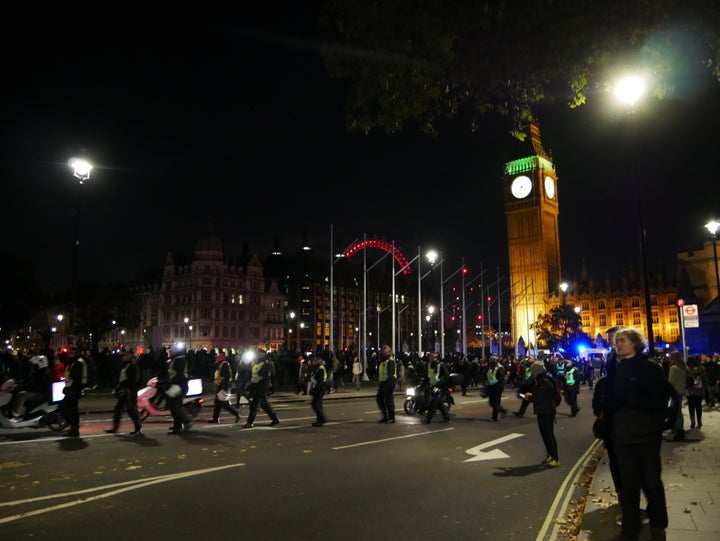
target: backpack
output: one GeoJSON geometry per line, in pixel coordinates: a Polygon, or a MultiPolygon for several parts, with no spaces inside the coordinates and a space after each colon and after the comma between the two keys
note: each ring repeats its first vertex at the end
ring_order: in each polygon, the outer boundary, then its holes
{"type": "Polygon", "coordinates": [[[692,384],[690,388],[690,395],[695,396],[704,396],[704,389],[701,376],[699,375],[692,376],[692,384]]]}

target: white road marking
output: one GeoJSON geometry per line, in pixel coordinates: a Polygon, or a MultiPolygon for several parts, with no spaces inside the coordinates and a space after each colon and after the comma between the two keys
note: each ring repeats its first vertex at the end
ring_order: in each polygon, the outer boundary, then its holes
{"type": "Polygon", "coordinates": [[[56,498],[73,497],[88,493],[111,489],[116,489],[102,494],[32,511],[25,512],[0,519],[0,524],[30,517],[37,515],[103,499],[125,492],[156,484],[213,472],[245,465],[241,463],[181,473],[159,476],[151,478],[106,485],[70,492],[50,495],[34,498],[0,503],[0,506],[14,506],[56,498]]]}
{"type": "Polygon", "coordinates": [[[494,447],[504,442],[524,436],[524,434],[511,433],[507,435],[466,450],[466,454],[475,455],[473,457],[464,461],[465,462],[472,462],[492,459],[509,458],[509,455],[498,449],[494,449],[488,452],[481,451],[489,447],[494,447]]]}
{"type": "Polygon", "coordinates": [[[446,429],[428,431],[390,438],[388,438],[377,440],[373,440],[331,448],[334,450],[342,450],[357,447],[381,443],[420,436],[422,436],[439,433],[450,430],[454,430],[454,428],[444,428],[446,429]]]}

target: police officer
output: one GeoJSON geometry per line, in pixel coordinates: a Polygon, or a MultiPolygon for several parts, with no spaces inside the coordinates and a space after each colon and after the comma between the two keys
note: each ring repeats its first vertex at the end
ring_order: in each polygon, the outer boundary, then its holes
{"type": "Polygon", "coordinates": [[[397,363],[392,354],[392,351],[389,345],[385,344],[381,349],[380,361],[378,367],[378,375],[379,383],[376,397],[376,401],[382,414],[382,418],[377,422],[391,424],[395,423],[395,415],[394,392],[397,379],[397,363]]]}
{"type": "Polygon", "coordinates": [[[253,428],[256,415],[259,408],[261,408],[268,414],[271,419],[270,426],[276,426],[280,422],[274,410],[268,401],[268,395],[271,384],[271,379],[274,369],[272,361],[268,359],[265,350],[259,349],[256,354],[256,358],[251,370],[250,389],[250,403],[247,421],[242,428],[253,428]]]}
{"type": "Polygon", "coordinates": [[[445,423],[449,422],[449,416],[447,411],[443,410],[442,405],[451,383],[446,365],[438,359],[438,353],[430,353],[427,366],[427,376],[430,387],[431,396],[427,412],[423,422],[426,424],[430,423],[436,411],[440,409],[443,419],[445,423]],[[434,391],[437,387],[437,392],[434,391]]]}
{"type": "Polygon", "coordinates": [[[240,418],[239,412],[229,402],[232,371],[230,364],[223,352],[219,352],[216,356],[214,379],[216,386],[216,392],[212,418],[208,421],[209,423],[218,424],[221,410],[224,409],[235,417],[235,423],[239,422],[240,418]]]}
{"type": "Polygon", "coordinates": [[[577,368],[571,360],[567,360],[565,363],[564,378],[564,396],[565,400],[571,409],[570,417],[575,417],[580,409],[577,404],[577,397],[579,390],[579,374],[577,368]]]}
{"type": "Polygon", "coordinates": [[[114,394],[116,398],[116,403],[114,407],[112,427],[104,432],[111,433],[117,433],[120,423],[121,416],[123,411],[127,412],[134,425],[134,430],[128,434],[135,436],[142,436],[142,427],[141,422],[137,408],[137,395],[141,377],[140,370],[135,361],[135,358],[131,350],[124,350],[121,354],[121,359],[122,363],[117,385],[114,390],[114,394]]]}
{"type": "Polygon", "coordinates": [[[521,404],[519,410],[512,412],[514,416],[522,418],[530,402],[525,397],[519,396],[525,394],[531,390],[533,386],[533,377],[530,368],[533,362],[532,358],[524,360],[524,368],[521,373],[521,381],[517,393],[519,398],[521,398],[521,404]]]}
{"type": "Polygon", "coordinates": [[[326,391],[326,384],[328,380],[328,373],[325,366],[325,361],[321,358],[312,354],[308,356],[307,360],[310,371],[310,382],[311,406],[316,415],[316,421],[311,425],[315,427],[322,427],[326,421],[326,419],[323,408],[323,398],[326,391]]]}
{"type": "Polygon", "coordinates": [[[501,400],[505,382],[505,372],[504,368],[497,358],[493,357],[489,364],[487,372],[487,385],[486,389],[488,394],[489,404],[492,408],[491,422],[497,422],[499,414],[502,418],[507,414],[507,410],[501,405],[501,400]]]}
{"type": "Polygon", "coordinates": [[[80,423],[79,414],[79,401],[82,395],[84,387],[87,383],[87,366],[84,359],[79,356],[78,349],[74,344],[68,347],[68,360],[65,364],[65,372],[64,376],[65,380],[64,397],[61,403],[61,412],[69,424],[69,428],[68,437],[79,437],[79,427],[80,423]]]}
{"type": "Polygon", "coordinates": [[[188,389],[188,378],[186,358],[182,347],[178,345],[173,345],[167,350],[168,356],[168,363],[167,367],[169,388],[166,392],[167,398],[167,405],[173,418],[173,426],[168,432],[168,434],[180,435],[188,431],[192,425],[191,421],[183,407],[183,400],[187,393],[188,389]]]}

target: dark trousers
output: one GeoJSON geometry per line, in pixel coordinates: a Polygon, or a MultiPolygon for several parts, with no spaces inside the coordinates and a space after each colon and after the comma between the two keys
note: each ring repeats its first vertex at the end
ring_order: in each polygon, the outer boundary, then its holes
{"type": "Polygon", "coordinates": [[[277,421],[278,417],[273,409],[267,399],[267,389],[253,389],[249,407],[249,412],[247,420],[247,424],[251,424],[253,423],[259,409],[261,409],[270,417],[272,421],[277,421]]]}
{"type": "Polygon", "coordinates": [[[59,408],[62,414],[68,422],[69,426],[70,434],[79,434],[80,417],[79,416],[79,402],[80,396],[73,393],[69,393],[64,396],[59,408]]]}
{"type": "Polygon", "coordinates": [[[323,405],[324,391],[313,391],[312,396],[311,402],[311,406],[316,415],[316,419],[318,423],[326,423],[326,418],[324,412],[323,405]]]}
{"type": "Polygon", "coordinates": [[[564,396],[566,403],[570,406],[571,410],[571,415],[575,415],[579,410],[577,403],[577,399],[578,391],[575,385],[565,387],[564,392],[564,396]]]}
{"type": "Polygon", "coordinates": [[[690,420],[693,427],[694,427],[697,419],[697,425],[702,425],[702,404],[703,396],[698,396],[688,395],[687,398],[688,408],[690,420]]]}
{"type": "Polygon", "coordinates": [[[620,472],[618,460],[614,445],[610,437],[605,437],[603,441],[607,454],[609,467],[615,490],[618,496],[618,500],[622,501],[622,478],[620,472]]]}
{"type": "Polygon", "coordinates": [[[506,414],[507,410],[501,405],[501,400],[502,396],[503,388],[502,384],[498,383],[493,385],[489,385],[487,388],[488,394],[489,404],[492,408],[492,420],[497,420],[499,413],[506,414]]]}
{"type": "Polygon", "coordinates": [[[183,406],[183,401],[185,396],[182,392],[178,397],[167,397],[167,405],[173,419],[173,428],[177,431],[183,431],[186,425],[190,424],[190,419],[183,406]]]}
{"type": "Polygon", "coordinates": [[[548,455],[555,460],[559,460],[557,441],[554,435],[555,415],[537,414],[537,422],[542,441],[545,447],[547,455],[548,455]]]}
{"type": "Polygon", "coordinates": [[[380,382],[376,396],[376,401],[380,410],[383,419],[388,420],[394,420],[395,416],[394,391],[395,385],[394,383],[380,382]]]}
{"type": "Polygon", "coordinates": [[[212,420],[218,421],[220,414],[223,409],[229,413],[234,417],[239,420],[240,415],[236,408],[233,407],[228,400],[223,401],[218,399],[216,395],[214,402],[213,409],[213,413],[212,420]]]}
{"type": "Polygon", "coordinates": [[[443,406],[444,401],[448,393],[440,391],[436,396],[431,396],[430,402],[426,416],[426,421],[429,423],[432,419],[436,411],[439,409],[445,421],[449,420],[448,412],[443,406]]]}
{"type": "Polygon", "coordinates": [[[124,411],[126,411],[133,422],[135,431],[141,430],[141,423],[137,407],[137,391],[134,392],[130,391],[125,396],[118,398],[114,407],[112,428],[116,430],[119,428],[121,416],[124,411]]]}
{"type": "Polygon", "coordinates": [[[643,491],[647,500],[647,511],[651,528],[666,528],[668,524],[668,518],[666,506],[665,492],[661,476],[662,467],[660,453],[661,439],[655,442],[631,445],[615,442],[614,447],[616,452],[622,484],[622,496],[620,500],[622,512],[622,534],[630,539],[637,539],[641,530],[640,503],[640,492],[643,491]]]}

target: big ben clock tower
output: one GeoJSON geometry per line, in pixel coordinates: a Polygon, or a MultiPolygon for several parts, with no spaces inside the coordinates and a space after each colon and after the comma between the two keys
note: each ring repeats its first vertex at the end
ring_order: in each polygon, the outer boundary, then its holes
{"type": "Polygon", "coordinates": [[[507,224],[512,328],[513,342],[523,338],[526,346],[537,346],[534,331],[531,327],[540,314],[549,312],[549,296],[558,289],[561,274],[558,223],[559,206],[558,201],[557,175],[551,158],[542,146],[539,128],[533,124],[529,126],[529,136],[517,159],[505,163],[503,176],[505,209],[507,224]]]}

